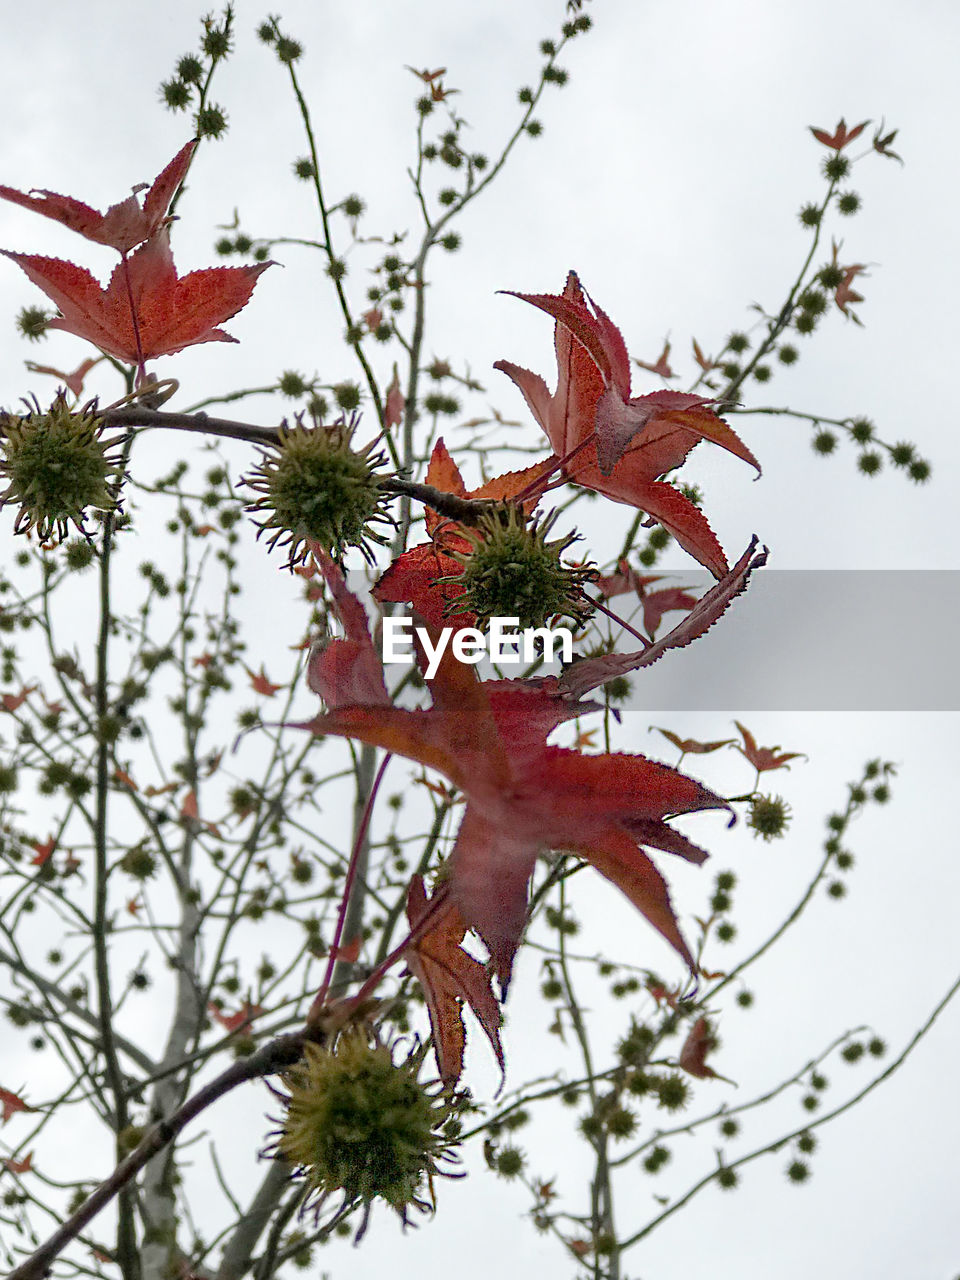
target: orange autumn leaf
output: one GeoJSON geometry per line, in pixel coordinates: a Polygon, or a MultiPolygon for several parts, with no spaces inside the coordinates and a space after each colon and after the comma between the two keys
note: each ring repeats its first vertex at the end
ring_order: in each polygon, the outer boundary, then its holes
{"type": "Polygon", "coordinates": [[[198,818],[198,802],[195,790],[191,788],[186,794],[181,805],[180,812],[180,817],[186,819],[194,819],[198,818]]]}
{"type": "Polygon", "coordinates": [[[33,1111],[37,1109],[29,1106],[18,1094],[0,1086],[0,1104],[2,1104],[2,1116],[0,1116],[0,1123],[4,1124],[16,1113],[22,1111],[33,1111]]]}
{"type": "Polygon", "coordinates": [[[665,341],[664,347],[660,355],[654,363],[650,363],[634,358],[633,363],[643,369],[656,374],[665,379],[669,379],[676,376],[670,366],[668,360],[671,345],[669,341],[665,341]]]}
{"type": "Polygon", "coordinates": [[[248,1025],[257,1017],[265,1012],[262,1007],[245,1001],[234,1014],[226,1014],[212,1002],[207,1006],[212,1017],[229,1032],[232,1033],[248,1025]]]}
{"type": "Polygon", "coordinates": [[[36,842],[32,842],[30,847],[34,849],[35,855],[31,860],[31,864],[37,866],[43,866],[51,857],[57,846],[57,842],[55,837],[51,836],[45,843],[36,842]]]}
{"type": "Polygon", "coordinates": [[[447,804],[451,803],[456,797],[456,788],[452,787],[446,787],[429,779],[425,774],[414,778],[414,784],[422,786],[436,796],[443,802],[447,804]]]}
{"type": "Polygon", "coordinates": [[[684,588],[676,587],[672,588],[663,588],[653,592],[642,592],[641,601],[645,631],[652,639],[658,630],[664,614],[668,612],[692,610],[699,601],[684,588]]]}
{"type": "Polygon", "coordinates": [[[174,781],[158,787],[149,784],[144,790],[144,795],[150,798],[171,793],[177,789],[180,783],[174,781]]]}
{"type": "MultiPolygon", "coordinates": [[[[313,732],[353,738],[398,754],[439,772],[463,793],[467,804],[449,861],[448,890],[466,925],[477,932],[487,948],[505,991],[526,920],[528,887],[539,854],[560,848],[580,856],[620,889],[693,969],[693,957],[679,929],[666,883],[643,847],[664,850],[699,864],[707,855],[666,823],[669,816],[711,808],[727,808],[726,802],[693,779],[643,756],[619,754],[586,755],[545,744],[549,734],[562,723],[595,708],[563,697],[560,679],[480,682],[474,667],[457,662],[448,648],[430,685],[432,707],[419,711],[389,705],[381,677],[372,701],[350,705],[331,687],[330,710],[296,726],[313,732]]],[[[369,635],[364,639],[331,642],[324,655],[346,643],[340,670],[345,688],[357,688],[351,668],[377,660],[369,635]]],[[[331,561],[323,571],[342,580],[342,572],[331,561]]],[[[343,583],[339,595],[350,597],[343,583]]]]}
{"type": "Polygon", "coordinates": [[[903,166],[904,162],[900,155],[891,149],[899,130],[895,129],[885,134],[885,122],[882,118],[880,125],[874,135],[872,142],[873,148],[877,153],[896,160],[903,166]]]}
{"type": "Polygon", "coordinates": [[[18,1175],[32,1171],[32,1163],[33,1153],[31,1150],[23,1159],[19,1160],[9,1157],[4,1160],[4,1165],[6,1169],[13,1173],[18,1175]]]}
{"type": "Polygon", "coordinates": [[[494,364],[515,382],[562,463],[562,474],[575,483],[642,510],[665,527],[685,549],[720,579],[728,570],[726,558],[704,515],[676,487],[657,478],[679,466],[700,440],[711,440],[760,470],[755,457],[723,419],[710,408],[710,398],[663,389],[637,398],[630,395],[630,360],[621,333],[606,314],[584,292],[575,273],[569,273],[563,295],[512,294],[554,317],[558,383],[553,395],[540,376],[504,360],[494,364]]]}
{"type": "Polygon", "coordinates": [[[419,70],[406,64],[405,69],[409,70],[425,83],[429,85],[446,74],[447,68],[442,67],[432,71],[426,70],[419,70]]]}
{"type": "Polygon", "coordinates": [[[656,574],[642,574],[632,568],[626,559],[621,559],[615,572],[608,575],[601,575],[597,581],[597,588],[601,596],[606,599],[633,592],[642,597],[646,586],[662,579],[664,575],[656,574]]]}
{"type": "Polygon", "coordinates": [[[734,721],[743,739],[743,745],[737,747],[759,773],[784,767],[789,768],[788,762],[793,759],[802,757],[806,759],[805,753],[792,752],[782,753],[779,745],[771,748],[767,747],[758,747],[752,734],[740,722],[734,721]]]}
{"type": "Polygon", "coordinates": [[[651,726],[665,737],[684,754],[708,754],[734,742],[734,739],[720,740],[705,742],[690,738],[682,738],[671,731],[655,726],[651,726]]]}
{"type": "MultiPolygon", "coordinates": [[[[455,1085],[462,1071],[466,1035],[461,1006],[468,1004],[488,1037],[503,1073],[504,1059],[499,1034],[500,1012],[485,966],[461,948],[466,926],[455,904],[449,903],[439,908],[434,923],[412,943],[404,954],[409,968],[420,984],[427,1004],[440,1077],[447,1088],[455,1085]]],[[[408,890],[406,908],[411,931],[415,930],[430,910],[421,876],[414,876],[408,890]]]]}
{"type": "Polygon", "coordinates": [[[134,194],[109,208],[105,214],[71,197],[42,189],[26,194],[5,186],[0,186],[0,197],[37,212],[58,222],[92,241],[109,246],[124,254],[156,233],[167,221],[167,211],[174,195],[184,179],[197,143],[193,140],[186,144],[156,178],[151,186],[140,184],[132,189],[134,194]],[[148,190],[141,206],[136,196],[143,190],[148,190]]]}
{"type": "Polygon", "coordinates": [[[708,372],[717,367],[717,362],[705,356],[695,337],[692,342],[694,357],[697,363],[704,372],[708,372]]]}
{"type": "Polygon", "coordinates": [[[85,377],[93,367],[100,362],[101,357],[85,359],[73,372],[67,373],[50,366],[40,365],[30,361],[25,362],[28,370],[32,372],[57,377],[78,399],[82,393],[85,377]]]}
{"type": "Polygon", "coordinates": [[[397,427],[403,419],[405,407],[405,398],[400,386],[398,370],[394,363],[392,380],[387,389],[384,406],[384,425],[387,430],[397,427]]]}
{"type": "Polygon", "coordinates": [[[166,230],[160,231],[117,265],[105,290],[88,270],[65,260],[1,250],[59,307],[61,315],[46,327],[67,331],[92,343],[104,352],[130,364],[178,352],[188,346],[213,341],[237,341],[217,325],[238,313],[249,300],[258,277],[272,262],[250,266],[209,268],[177,276],[166,230]]]}
{"type": "Polygon", "coordinates": [[[8,712],[15,712],[23,705],[30,693],[35,691],[40,687],[36,684],[31,686],[25,686],[19,694],[5,694],[0,697],[0,706],[8,712]]]}
{"type": "Polygon", "coordinates": [[[331,952],[334,959],[348,964],[354,964],[359,957],[362,944],[362,936],[358,934],[347,942],[340,945],[331,952]]]}
{"type": "Polygon", "coordinates": [[[706,1056],[716,1048],[716,1039],[706,1018],[702,1015],[693,1024],[684,1042],[677,1060],[678,1066],[692,1076],[699,1078],[719,1078],[717,1072],[706,1063],[706,1056]]]}
{"type": "Polygon", "coordinates": [[[813,126],[809,127],[817,141],[829,148],[838,152],[860,135],[870,121],[866,120],[848,131],[845,121],[842,117],[832,135],[825,130],[813,126]]]}
{"type": "Polygon", "coordinates": [[[113,775],[114,780],[129,788],[134,791],[138,791],[138,787],[136,783],[129,773],[118,766],[115,769],[113,775]]]}
{"type": "Polygon", "coordinates": [[[264,696],[274,696],[280,689],[284,687],[282,684],[274,684],[267,678],[263,664],[261,666],[260,673],[254,673],[250,668],[246,668],[247,673],[250,678],[252,688],[255,692],[264,696]]]}
{"type": "Polygon", "coordinates": [[[662,1003],[666,1003],[671,1008],[677,1008],[682,989],[670,989],[658,981],[651,980],[647,984],[647,990],[658,1006],[662,1003]]]}

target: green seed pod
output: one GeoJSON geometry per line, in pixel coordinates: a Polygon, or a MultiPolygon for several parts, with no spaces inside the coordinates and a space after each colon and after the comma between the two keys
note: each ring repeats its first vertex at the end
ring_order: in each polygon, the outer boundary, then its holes
{"type": "Polygon", "coordinates": [[[383,1198],[404,1220],[411,1205],[421,1211],[432,1209],[432,1177],[440,1171],[438,1162],[453,1160],[450,1140],[440,1131],[457,1107],[419,1079],[422,1049],[396,1061],[390,1046],[368,1038],[366,1032],[354,1028],[342,1033],[332,1048],[306,1043],[304,1058],[284,1076],[287,1093],[278,1093],[286,1112],[270,1153],[287,1160],[308,1183],[309,1197],[317,1211],[330,1194],[342,1190],[345,1204],[360,1201],[368,1212],[374,1198],[383,1198]]]}
{"type": "Polygon", "coordinates": [[[575,533],[548,543],[546,537],[556,517],[529,521],[520,506],[506,504],[481,518],[475,529],[463,528],[463,535],[472,543],[469,553],[453,552],[453,557],[463,565],[463,574],[437,580],[463,588],[448,610],[452,613],[475,613],[478,628],[485,629],[492,617],[518,617],[520,629],[545,626],[552,618],[567,617],[580,627],[593,609],[582,588],[595,579],[597,570],[591,565],[576,566],[561,562],[562,553],[576,538],[575,533]]]}
{"type": "Polygon", "coordinates": [[[358,451],[351,444],[358,419],[353,415],[348,422],[342,417],[330,426],[305,427],[300,419],[293,429],[281,428],[278,443],[263,454],[258,465],[242,482],[260,495],[246,510],[264,518],[255,521],[261,532],[269,532],[268,546],[289,547],[289,567],[307,560],[311,541],[339,560],[348,546],[358,547],[368,561],[372,559],[368,541],[385,544],[386,540],[370,528],[371,521],[391,522],[383,510],[388,500],[380,487],[376,469],[384,460],[381,454],[372,454],[373,442],[358,451]]]}
{"type": "Polygon", "coordinates": [[[70,522],[85,535],[84,518],[89,509],[116,513],[123,462],[111,450],[123,437],[102,438],[103,423],[96,413],[96,401],[91,401],[78,412],[71,411],[61,393],[46,411],[34,400],[32,410],[23,416],[0,414],[0,476],[8,485],[0,495],[0,505],[17,502],[20,506],[13,532],[24,533],[34,530],[41,541],[48,541],[55,532],[61,541],[66,538],[70,522]]]}
{"type": "Polygon", "coordinates": [[[790,807],[782,797],[770,795],[756,795],[752,801],[747,826],[766,842],[784,835],[790,820],[790,807]]]}

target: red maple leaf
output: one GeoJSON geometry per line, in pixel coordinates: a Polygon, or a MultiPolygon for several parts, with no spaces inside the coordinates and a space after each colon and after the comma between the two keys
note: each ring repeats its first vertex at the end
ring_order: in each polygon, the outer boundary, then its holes
{"type": "Polygon", "coordinates": [[[662,579],[664,575],[656,574],[642,574],[632,568],[626,559],[618,561],[618,570],[612,574],[600,576],[597,581],[597,587],[602,597],[606,599],[633,592],[641,596],[646,586],[662,579]]]}
{"type": "Polygon", "coordinates": [[[51,836],[46,842],[32,842],[31,847],[35,850],[35,855],[31,860],[31,865],[42,866],[50,859],[57,846],[57,841],[55,837],[51,836]]]}
{"type": "Polygon", "coordinates": [[[703,371],[708,372],[718,366],[716,362],[705,356],[695,337],[692,341],[694,356],[698,364],[703,371]]]}
{"type": "MultiPolygon", "coordinates": [[[[727,808],[723,800],[696,781],[646,757],[622,754],[585,755],[545,744],[547,737],[560,723],[596,708],[564,698],[559,679],[480,682],[473,667],[456,661],[448,647],[431,684],[432,707],[419,711],[389,705],[383,681],[366,704],[347,705],[332,688],[332,709],[295,727],[359,740],[403,756],[442,774],[463,793],[467,805],[449,862],[448,891],[466,923],[484,941],[505,990],[526,919],[528,886],[539,853],[566,850],[583,858],[618,886],[693,969],[694,959],[681,934],[665,882],[641,846],[664,850],[698,863],[707,855],[666,823],[667,816],[709,808],[727,808]]],[[[345,687],[352,690],[367,680],[353,680],[350,669],[361,662],[366,669],[377,658],[368,632],[362,641],[356,631],[340,664],[345,687]]],[[[327,575],[340,575],[339,568],[328,562],[327,575]]],[[[344,643],[334,640],[326,652],[344,643]]]]}
{"type": "Polygon", "coordinates": [[[646,588],[653,583],[662,580],[663,575],[644,575],[631,568],[626,560],[621,560],[617,573],[599,578],[598,585],[602,595],[607,598],[635,591],[642,604],[644,626],[649,636],[653,637],[658,629],[664,613],[671,611],[692,609],[697,603],[696,597],[690,595],[685,587],[668,587],[649,592],[646,588]]]}
{"type": "Polygon", "coordinates": [[[657,374],[664,379],[669,379],[676,376],[669,364],[668,359],[671,346],[670,341],[665,341],[664,347],[656,362],[650,364],[634,357],[634,364],[643,369],[657,374]]]}
{"type": "Polygon", "coordinates": [[[40,365],[30,361],[26,361],[26,368],[32,372],[57,377],[78,399],[82,393],[84,381],[90,370],[100,361],[101,357],[85,359],[76,369],[69,373],[57,369],[51,366],[40,365]]]}
{"type": "Polygon", "coordinates": [[[2,1116],[0,1116],[0,1123],[6,1123],[17,1111],[32,1111],[36,1109],[27,1104],[19,1095],[0,1086],[0,1104],[2,1104],[2,1116]]]}
{"type": "Polygon", "coordinates": [[[208,1005],[209,1011],[214,1019],[229,1032],[234,1032],[248,1025],[254,1019],[265,1012],[259,1005],[252,1005],[246,1000],[235,1013],[227,1015],[212,1002],[208,1005]]]}
{"type": "Polygon", "coordinates": [[[392,380],[387,389],[384,405],[384,426],[388,430],[399,425],[403,419],[405,408],[405,398],[400,386],[398,370],[394,364],[392,380]]]}
{"type": "Polygon", "coordinates": [[[832,257],[831,266],[838,269],[843,273],[843,277],[834,294],[836,304],[846,316],[860,323],[856,315],[848,310],[850,304],[863,301],[863,297],[850,286],[857,276],[867,272],[867,264],[853,264],[846,266],[839,264],[838,255],[841,246],[834,240],[832,244],[832,257]]]}
{"type": "Polygon", "coordinates": [[[280,689],[284,687],[282,684],[272,684],[266,675],[264,667],[262,663],[260,673],[254,673],[251,669],[247,668],[247,672],[250,678],[251,686],[255,692],[264,696],[274,696],[280,689]]]}
{"type": "Polygon", "coordinates": [[[682,738],[671,731],[655,726],[651,726],[665,737],[684,754],[690,753],[695,754],[704,754],[713,752],[735,741],[731,739],[705,742],[690,738],[682,738]]]}
{"type": "Polygon", "coordinates": [[[766,563],[767,549],[756,552],[757,540],[755,536],[739,561],[696,604],[682,621],[664,636],[640,650],[626,653],[613,653],[577,660],[558,679],[558,687],[567,699],[578,699],[616,677],[653,664],[670,649],[683,647],[697,639],[718,621],[732,601],[746,589],[752,572],[766,563]]]}
{"type": "Polygon", "coordinates": [[[27,194],[5,186],[0,186],[0,196],[57,221],[88,239],[115,248],[123,255],[152,236],[164,225],[170,202],[185,176],[197,144],[195,140],[186,144],[163,170],[148,189],[145,183],[133,188],[134,194],[117,204],[109,207],[105,214],[71,197],[40,189],[27,194]],[[137,195],[144,190],[148,191],[142,205],[138,202],[137,195]]]}
{"type": "Polygon", "coordinates": [[[875,151],[880,154],[896,160],[903,166],[904,162],[900,155],[891,149],[899,130],[895,129],[888,133],[884,134],[885,122],[882,118],[880,125],[874,135],[872,144],[875,151]]]}
{"type": "Polygon", "coordinates": [[[804,754],[794,752],[782,753],[779,745],[771,748],[765,747],[758,747],[752,734],[740,722],[734,721],[743,739],[743,746],[738,748],[759,773],[788,766],[789,761],[796,758],[800,758],[804,754]]]}
{"type": "MultiPolygon", "coordinates": [[[[461,576],[464,566],[452,553],[468,555],[473,547],[457,523],[441,516],[428,506],[425,510],[426,528],[432,540],[412,548],[398,557],[378,580],[373,593],[378,602],[410,603],[415,611],[431,625],[465,627],[475,626],[476,616],[466,611],[450,615],[452,607],[463,592],[455,582],[438,583],[437,579],[461,576]]],[[[501,500],[512,498],[530,489],[539,475],[550,468],[541,463],[517,472],[510,472],[491,479],[475,490],[468,491],[459,469],[440,437],[434,446],[425,479],[432,488],[463,498],[501,500]]],[[[538,496],[524,500],[524,507],[529,510],[536,506],[538,496]]]]}
{"type": "Polygon", "coordinates": [[[366,614],[360,602],[347,588],[342,574],[325,553],[315,547],[314,555],[333,596],[335,610],[344,630],[344,637],[333,643],[314,644],[308,661],[307,682],[309,688],[323,698],[329,709],[353,705],[389,705],[390,700],[384,685],[382,664],[372,645],[366,614]]]}
{"type": "Polygon", "coordinates": [[[645,630],[651,638],[655,635],[666,612],[691,610],[697,603],[697,598],[693,596],[684,588],[662,588],[654,592],[644,593],[641,598],[645,630]]]}
{"type": "Polygon", "coordinates": [[[61,329],[89,341],[108,354],[131,364],[177,352],[188,346],[211,341],[237,341],[217,326],[234,315],[248,303],[258,277],[272,262],[252,266],[208,268],[177,277],[167,231],[163,229],[115,267],[106,289],[84,268],[63,260],[2,250],[60,309],[61,317],[49,322],[48,328],[61,329]]]}
{"type": "Polygon", "coordinates": [[[356,934],[352,939],[333,949],[331,953],[334,959],[349,964],[355,964],[361,952],[363,938],[361,934],[356,934]]]}
{"type": "Polygon", "coordinates": [[[15,1174],[21,1174],[32,1171],[32,1163],[33,1153],[31,1150],[23,1159],[19,1160],[9,1157],[4,1160],[5,1167],[11,1172],[15,1174]]]}
{"type": "Polygon", "coordinates": [[[716,1039],[706,1018],[702,1015],[693,1024],[684,1042],[677,1060],[679,1068],[698,1078],[720,1078],[715,1070],[706,1064],[706,1057],[716,1046],[716,1039]]]}
{"type": "Polygon", "coordinates": [[[570,272],[563,295],[512,294],[554,316],[558,382],[553,396],[540,376],[503,360],[494,365],[516,383],[563,465],[562,472],[568,479],[623,503],[641,508],[666,528],[686,550],[720,579],[728,570],[727,560],[705,517],[689,499],[659,477],[679,466],[700,439],[710,439],[759,469],[759,464],[735,433],[709,406],[709,398],[664,389],[639,397],[630,397],[630,362],[622,336],[610,319],[584,292],[575,273],[570,272]]]}
{"type": "Polygon", "coordinates": [[[32,686],[24,686],[19,694],[3,694],[0,698],[0,706],[6,711],[11,713],[16,711],[23,705],[30,693],[36,691],[39,687],[37,684],[32,686]]]}
{"type": "MultiPolygon", "coordinates": [[[[462,1071],[466,1037],[461,1006],[468,1003],[488,1038],[503,1072],[504,1060],[499,1034],[500,1012],[485,966],[461,948],[466,926],[456,906],[450,903],[440,909],[432,928],[418,937],[406,953],[408,966],[421,985],[427,1004],[440,1076],[446,1086],[455,1085],[462,1071]]],[[[421,876],[414,876],[409,886],[406,906],[409,925],[413,931],[430,910],[421,876]]]]}
{"type": "Polygon", "coordinates": [[[841,118],[833,134],[829,134],[826,130],[811,126],[809,127],[817,141],[831,149],[839,152],[860,134],[870,121],[866,120],[848,131],[844,118],[841,118]]]}
{"type": "Polygon", "coordinates": [[[854,313],[847,309],[851,304],[864,301],[863,297],[850,286],[857,275],[865,271],[865,264],[855,264],[844,269],[844,275],[842,281],[837,287],[834,295],[836,304],[839,308],[848,318],[857,319],[854,313]]]}
{"type": "Polygon", "coordinates": [[[416,76],[425,83],[429,85],[443,76],[447,70],[445,66],[432,71],[428,70],[419,70],[406,64],[405,69],[409,70],[416,76]]]}

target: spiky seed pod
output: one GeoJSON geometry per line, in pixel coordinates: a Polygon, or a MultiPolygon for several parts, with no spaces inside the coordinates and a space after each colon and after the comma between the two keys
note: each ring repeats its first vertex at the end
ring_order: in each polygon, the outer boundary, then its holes
{"type": "Polygon", "coordinates": [[[367,1214],[375,1198],[384,1199],[406,1223],[410,1206],[424,1212],[433,1208],[432,1180],[442,1162],[453,1162],[452,1144],[442,1130],[457,1106],[419,1078],[422,1048],[398,1059],[388,1045],[369,1037],[367,1031],[354,1027],[341,1034],[332,1048],[307,1042],[303,1059],[283,1077],[287,1093],[278,1093],[286,1111],[270,1153],[287,1160],[310,1188],[305,1204],[318,1212],[329,1195],[342,1190],[345,1204],[361,1202],[367,1214]]]}
{"type": "Polygon", "coordinates": [[[755,795],[752,800],[747,825],[758,836],[767,841],[783,836],[789,823],[791,815],[790,807],[781,796],[767,795],[755,795]]]}
{"type": "Polygon", "coordinates": [[[542,520],[528,518],[519,505],[506,504],[481,517],[477,526],[461,531],[472,546],[469,552],[453,551],[451,556],[463,565],[463,574],[437,580],[457,585],[463,590],[449,606],[449,613],[473,612],[482,631],[493,617],[518,617],[520,629],[543,626],[553,618],[567,617],[580,627],[590,615],[593,609],[582,588],[596,578],[596,568],[590,564],[577,566],[561,561],[562,554],[578,536],[574,533],[550,542],[546,538],[556,519],[556,512],[542,520]]]}
{"type": "Polygon", "coordinates": [[[62,392],[45,411],[34,398],[25,415],[0,414],[0,476],[8,485],[0,494],[0,506],[14,502],[20,505],[13,531],[20,534],[33,530],[44,543],[56,533],[61,541],[66,538],[70,522],[85,535],[84,517],[90,509],[116,513],[123,468],[122,460],[112,450],[124,437],[103,438],[103,420],[97,416],[97,401],[89,401],[80,411],[71,411],[62,392]]]}
{"type": "Polygon", "coordinates": [[[299,415],[294,429],[281,428],[276,446],[269,446],[243,483],[261,496],[245,509],[253,514],[261,533],[269,532],[268,547],[289,547],[288,564],[291,568],[307,559],[311,541],[339,560],[348,546],[357,547],[367,560],[372,560],[369,541],[385,545],[387,540],[370,527],[371,522],[393,523],[385,512],[388,499],[381,489],[376,469],[384,462],[384,455],[373,452],[374,442],[357,451],[352,444],[359,417],[352,415],[349,421],[342,417],[329,426],[305,427],[299,415]]]}

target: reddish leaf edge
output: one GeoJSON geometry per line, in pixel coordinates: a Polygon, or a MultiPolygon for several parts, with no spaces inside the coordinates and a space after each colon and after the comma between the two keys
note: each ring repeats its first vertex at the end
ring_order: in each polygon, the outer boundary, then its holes
{"type": "Polygon", "coordinates": [[[684,647],[700,637],[718,621],[732,601],[746,590],[752,572],[766,565],[769,553],[766,545],[757,551],[759,539],[754,534],[747,549],[726,575],[704,594],[695,607],[680,623],[663,637],[642,650],[625,653],[614,653],[595,658],[582,659],[573,663],[558,680],[558,690],[567,699],[578,699],[616,677],[652,664],[670,649],[684,647]]]}

